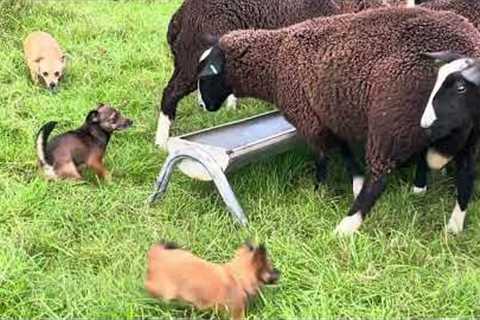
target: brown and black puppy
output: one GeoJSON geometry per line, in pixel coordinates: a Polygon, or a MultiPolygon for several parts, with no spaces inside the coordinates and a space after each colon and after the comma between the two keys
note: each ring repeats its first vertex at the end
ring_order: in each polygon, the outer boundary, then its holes
{"type": "Polygon", "coordinates": [[[57,122],[49,122],[40,129],[37,135],[36,146],[39,165],[45,175],[48,179],[69,178],[78,180],[82,178],[81,171],[86,167],[91,168],[99,178],[108,178],[108,172],[103,163],[103,159],[111,134],[115,131],[125,129],[131,126],[133,122],[129,119],[122,116],[120,112],[109,105],[103,104],[99,104],[96,110],[90,111],[84,123],[80,128],[58,135],[48,142],[48,138],[55,126],[57,122]]]}
{"type": "Polygon", "coordinates": [[[200,309],[212,308],[228,311],[233,319],[244,319],[245,311],[249,297],[256,295],[263,285],[276,283],[280,274],[278,270],[274,269],[271,262],[267,257],[267,252],[263,245],[255,247],[248,243],[240,247],[231,261],[224,264],[217,264],[208,262],[187,251],[180,249],[170,243],[153,245],[148,254],[148,268],[145,288],[152,296],[168,300],[176,299],[190,303],[200,309]]]}

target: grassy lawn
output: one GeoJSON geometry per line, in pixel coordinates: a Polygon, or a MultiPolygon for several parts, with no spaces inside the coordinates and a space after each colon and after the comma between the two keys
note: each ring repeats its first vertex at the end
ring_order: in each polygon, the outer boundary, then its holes
{"type": "MultiPolygon", "coordinates": [[[[332,230],[347,212],[352,200],[351,188],[338,158],[334,156],[327,185],[317,192],[313,191],[313,168],[311,155],[303,149],[242,169],[229,178],[250,220],[249,228],[240,229],[232,221],[213,185],[190,180],[178,173],[174,175],[167,198],[151,209],[145,203],[166,154],[154,148],[156,105],[173,67],[165,36],[168,20],[181,1],[56,1],[12,6],[16,0],[4,0],[0,7],[0,317],[37,318],[65,318],[212,317],[211,313],[194,311],[190,307],[160,303],[148,297],[143,289],[146,250],[158,239],[170,239],[213,261],[223,261],[229,258],[237,245],[247,238],[265,242],[283,275],[277,288],[266,288],[250,309],[249,318],[310,319],[324,317],[443,317],[480,315],[480,222],[478,201],[472,203],[466,233],[456,237],[445,234],[444,226],[453,208],[455,192],[452,179],[434,175],[432,186],[425,196],[411,194],[412,169],[398,170],[391,178],[387,190],[356,238],[340,240],[332,236],[332,230]],[[135,127],[113,137],[105,160],[113,176],[113,184],[102,184],[91,175],[87,183],[47,182],[40,177],[36,168],[34,137],[40,126],[50,120],[60,121],[57,132],[79,126],[90,109],[100,101],[116,104],[128,102],[122,111],[135,120],[135,127]],[[54,95],[32,85],[23,59],[22,41],[29,32],[40,29],[52,33],[68,53],[70,64],[67,78],[60,92],[54,95]]],[[[207,114],[197,106],[195,96],[182,101],[173,130],[175,135],[255,114],[272,107],[250,100],[244,101],[237,110],[207,114]]]]}

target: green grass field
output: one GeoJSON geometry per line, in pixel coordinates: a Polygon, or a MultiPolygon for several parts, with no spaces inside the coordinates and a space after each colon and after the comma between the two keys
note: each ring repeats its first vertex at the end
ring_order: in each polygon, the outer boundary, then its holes
{"type": "MultiPolygon", "coordinates": [[[[431,190],[421,197],[411,193],[412,168],[395,171],[387,189],[358,235],[351,239],[337,239],[331,234],[335,226],[347,212],[352,200],[351,188],[338,158],[334,157],[327,185],[315,193],[313,186],[313,166],[311,154],[302,150],[249,166],[232,175],[230,180],[250,219],[249,228],[241,229],[234,224],[212,184],[191,181],[178,173],[174,175],[168,195],[163,202],[150,209],[145,203],[166,154],[157,150],[153,143],[156,124],[156,105],[173,67],[165,36],[168,20],[181,1],[67,1],[37,2],[2,0],[0,8],[0,318],[180,318],[215,317],[213,313],[196,311],[187,306],[165,304],[149,298],[143,289],[146,250],[158,239],[171,239],[214,262],[229,259],[237,245],[247,238],[265,242],[277,266],[283,273],[278,287],[265,289],[249,310],[249,319],[344,317],[435,317],[480,316],[480,221],[478,200],[472,203],[466,233],[456,237],[446,234],[444,228],[455,202],[453,180],[434,174],[431,190]],[[128,104],[121,110],[136,121],[134,128],[113,137],[105,160],[114,180],[111,184],[100,183],[91,175],[86,183],[45,182],[37,172],[34,138],[39,126],[50,120],[60,121],[58,132],[79,126],[90,109],[99,101],[128,104]],[[67,78],[60,92],[54,95],[32,85],[23,59],[22,41],[29,32],[40,29],[52,33],[68,53],[70,64],[67,78]]],[[[195,96],[182,101],[173,131],[178,134],[259,113],[272,107],[250,100],[244,101],[236,111],[204,112],[197,106],[195,96]]]]}

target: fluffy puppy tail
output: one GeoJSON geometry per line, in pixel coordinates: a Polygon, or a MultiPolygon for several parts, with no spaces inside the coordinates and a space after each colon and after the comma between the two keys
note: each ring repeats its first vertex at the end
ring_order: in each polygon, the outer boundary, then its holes
{"type": "Polygon", "coordinates": [[[54,129],[58,122],[51,121],[42,126],[38,133],[36,139],[36,147],[37,155],[40,167],[45,171],[49,170],[53,170],[53,163],[50,162],[46,153],[46,149],[49,136],[54,129]]]}

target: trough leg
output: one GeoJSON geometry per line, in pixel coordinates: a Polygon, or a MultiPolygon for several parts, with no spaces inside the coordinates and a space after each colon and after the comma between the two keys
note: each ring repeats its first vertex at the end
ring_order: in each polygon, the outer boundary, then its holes
{"type": "Polygon", "coordinates": [[[155,186],[155,191],[150,198],[150,203],[152,204],[160,198],[166,192],[170,178],[174,168],[181,160],[186,159],[192,160],[198,162],[208,173],[214,182],[222,198],[231,214],[242,226],[246,226],[247,222],[247,219],[221,167],[206,153],[200,150],[188,149],[184,149],[170,154],[165,162],[157,179],[155,186]]]}

